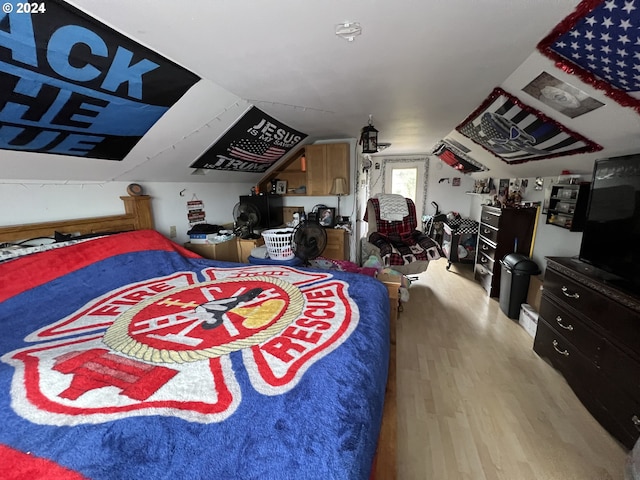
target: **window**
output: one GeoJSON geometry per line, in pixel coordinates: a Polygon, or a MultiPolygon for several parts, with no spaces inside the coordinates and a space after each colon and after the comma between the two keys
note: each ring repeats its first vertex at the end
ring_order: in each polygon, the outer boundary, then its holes
{"type": "Polygon", "coordinates": [[[398,167],[396,168],[392,168],[391,185],[391,193],[398,194],[411,199],[416,203],[417,189],[417,183],[418,169],[415,167],[398,167]]]}

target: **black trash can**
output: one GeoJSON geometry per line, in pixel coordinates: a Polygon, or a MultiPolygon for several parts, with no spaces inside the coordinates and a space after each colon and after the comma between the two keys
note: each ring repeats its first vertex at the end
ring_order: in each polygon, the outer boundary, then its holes
{"type": "Polygon", "coordinates": [[[525,255],[516,253],[512,253],[507,255],[500,261],[501,267],[501,273],[499,302],[501,310],[511,319],[519,319],[520,305],[526,302],[530,280],[530,276],[539,274],[540,270],[535,262],[525,255]]]}

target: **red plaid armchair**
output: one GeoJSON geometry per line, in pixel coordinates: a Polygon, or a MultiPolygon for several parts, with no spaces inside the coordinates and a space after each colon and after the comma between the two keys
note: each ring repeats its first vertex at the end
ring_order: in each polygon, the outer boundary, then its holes
{"type": "Polygon", "coordinates": [[[381,219],[379,198],[370,198],[367,203],[367,207],[364,217],[368,224],[368,242],[363,243],[363,260],[374,254],[379,257],[384,265],[407,275],[414,275],[426,270],[429,261],[441,258],[443,254],[439,245],[427,235],[417,229],[417,221],[415,205],[411,199],[406,198],[408,213],[400,220],[389,221],[381,219]]]}

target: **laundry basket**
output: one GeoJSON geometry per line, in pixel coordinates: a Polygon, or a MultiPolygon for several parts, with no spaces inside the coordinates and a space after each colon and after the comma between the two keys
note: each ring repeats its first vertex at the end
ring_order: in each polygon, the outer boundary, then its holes
{"type": "Polygon", "coordinates": [[[295,257],[292,247],[292,237],[294,229],[292,228],[277,228],[263,231],[261,235],[264,239],[270,258],[276,260],[289,260],[295,257]]]}

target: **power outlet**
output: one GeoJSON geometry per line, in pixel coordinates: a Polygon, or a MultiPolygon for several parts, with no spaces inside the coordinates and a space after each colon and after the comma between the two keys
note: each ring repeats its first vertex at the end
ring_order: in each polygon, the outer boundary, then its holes
{"type": "Polygon", "coordinates": [[[169,232],[169,236],[170,238],[174,238],[178,235],[177,234],[176,226],[170,226],[169,232]]]}

